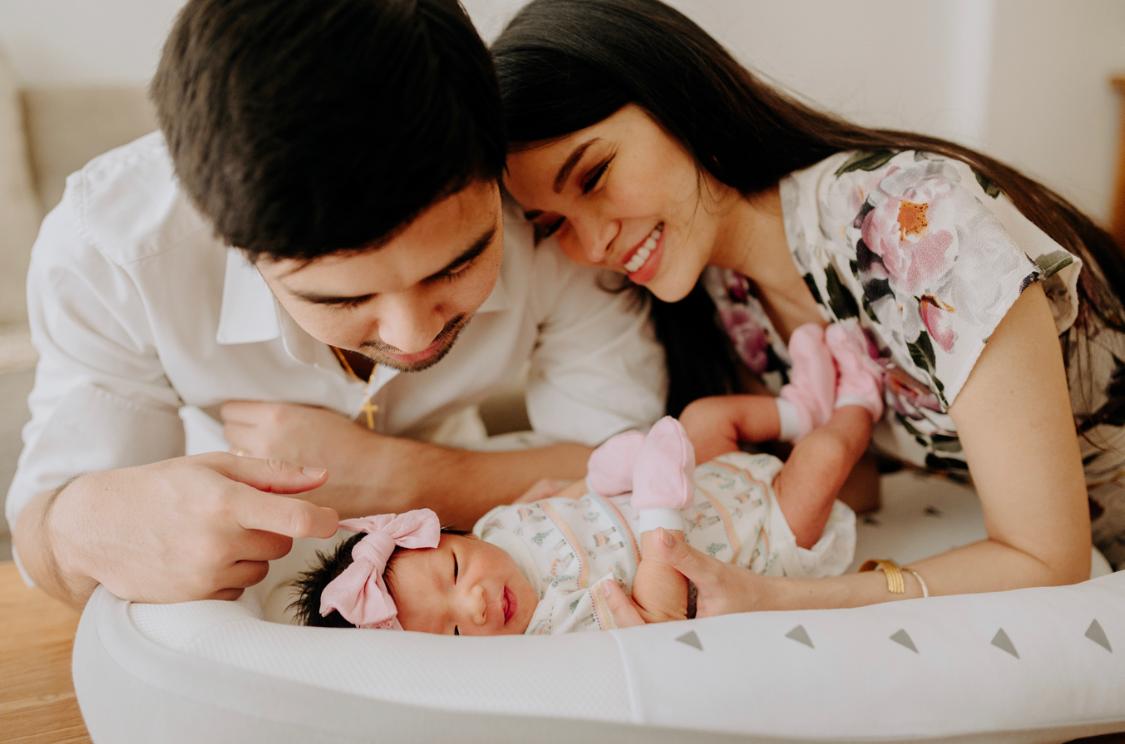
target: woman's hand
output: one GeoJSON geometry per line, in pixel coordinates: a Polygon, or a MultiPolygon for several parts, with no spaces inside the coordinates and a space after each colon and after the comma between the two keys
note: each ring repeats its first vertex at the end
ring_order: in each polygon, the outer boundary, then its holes
{"type": "Polygon", "coordinates": [[[608,629],[632,627],[645,624],[638,607],[621,586],[614,580],[607,580],[594,589],[602,594],[610,613],[610,617],[604,621],[608,629]]]}
{"type": "MultiPolygon", "coordinates": [[[[693,583],[697,589],[696,618],[769,609],[782,609],[775,600],[776,590],[783,578],[761,576],[743,568],[725,563],[695,549],[682,540],[676,540],[669,534],[666,540],[651,542],[646,558],[668,564],[693,583]]],[[[621,628],[645,624],[644,610],[614,581],[606,581],[598,589],[606,601],[614,627],[621,628]]]]}
{"type": "Polygon", "coordinates": [[[654,541],[650,547],[653,558],[672,566],[694,584],[697,590],[696,617],[703,617],[776,608],[770,603],[779,579],[756,574],[744,568],[725,563],[695,549],[683,540],[666,539],[662,541],[654,541]]]}

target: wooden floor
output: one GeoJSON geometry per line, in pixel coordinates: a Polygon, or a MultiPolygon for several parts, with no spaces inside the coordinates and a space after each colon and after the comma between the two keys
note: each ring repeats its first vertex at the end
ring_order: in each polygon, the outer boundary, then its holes
{"type": "Polygon", "coordinates": [[[71,677],[71,651],[79,614],[39,591],[25,587],[12,561],[0,562],[0,697],[0,742],[25,744],[70,744],[90,742],[77,705],[71,677]]]}

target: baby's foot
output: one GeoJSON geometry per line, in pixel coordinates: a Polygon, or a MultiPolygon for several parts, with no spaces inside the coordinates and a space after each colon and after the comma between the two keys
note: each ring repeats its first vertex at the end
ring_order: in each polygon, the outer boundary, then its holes
{"type": "Polygon", "coordinates": [[[629,492],[633,485],[633,473],[635,464],[645,438],[639,431],[629,430],[610,438],[592,452],[588,460],[586,483],[592,491],[603,496],[617,495],[629,492]]]}
{"type": "Polygon", "coordinates": [[[871,356],[867,336],[856,321],[834,323],[826,331],[825,340],[835,362],[839,377],[836,392],[836,406],[857,405],[864,407],[871,413],[874,421],[880,420],[884,410],[882,389],[883,369],[871,356]]]}
{"type": "MultiPolygon", "coordinates": [[[[783,438],[795,441],[804,437],[814,428],[826,423],[833,411],[836,395],[836,367],[831,354],[825,342],[825,332],[820,326],[811,323],[800,326],[791,334],[788,348],[791,361],[790,382],[781,389],[780,396],[781,400],[790,404],[795,420],[783,427],[783,438]]],[[[783,421],[787,420],[784,404],[779,403],[783,421]]]]}

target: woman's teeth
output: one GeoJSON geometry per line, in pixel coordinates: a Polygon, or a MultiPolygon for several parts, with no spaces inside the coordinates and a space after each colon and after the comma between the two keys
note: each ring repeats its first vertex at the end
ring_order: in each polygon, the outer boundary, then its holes
{"type": "Polygon", "coordinates": [[[634,273],[642,267],[655,249],[661,236],[664,227],[662,223],[655,227],[647,238],[642,246],[625,265],[625,270],[629,273],[634,273]]]}

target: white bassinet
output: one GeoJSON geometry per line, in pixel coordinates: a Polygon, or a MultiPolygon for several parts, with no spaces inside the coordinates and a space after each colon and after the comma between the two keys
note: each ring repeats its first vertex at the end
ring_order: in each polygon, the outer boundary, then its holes
{"type": "MultiPolygon", "coordinates": [[[[308,541],[273,566],[267,579],[236,602],[199,602],[164,606],[125,603],[99,588],[83,613],[74,649],[74,681],[83,715],[94,742],[229,742],[275,744],[321,742],[657,742],[909,740],[1040,742],[1125,730],[1125,571],[1110,575],[1103,558],[1095,555],[1095,579],[1076,586],[897,602],[850,610],[767,612],[687,621],[611,632],[542,637],[457,638],[417,634],[300,627],[286,624],[287,583],[324,542],[308,541]]],[[[979,506],[971,490],[905,471],[884,479],[884,509],[861,522],[858,555],[907,561],[984,536],[979,506]]]]}

